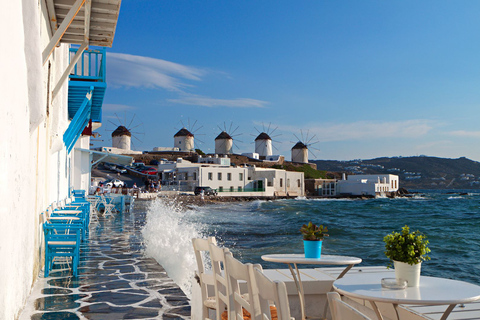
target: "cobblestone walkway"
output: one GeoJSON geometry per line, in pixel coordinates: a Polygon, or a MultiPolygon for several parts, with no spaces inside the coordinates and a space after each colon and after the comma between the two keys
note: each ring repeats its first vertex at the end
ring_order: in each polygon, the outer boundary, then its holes
{"type": "Polygon", "coordinates": [[[99,217],[98,221],[92,222],[88,239],[81,248],[81,259],[78,278],[72,277],[70,269],[54,269],[48,278],[43,278],[43,273],[38,280],[23,312],[20,317],[21,320],[60,319],[96,319],[100,320],[135,319],[190,319],[190,305],[188,299],[175,283],[168,277],[164,269],[154,259],[143,257],[143,245],[140,230],[145,221],[145,210],[137,208],[129,212],[108,218],[99,217]]]}

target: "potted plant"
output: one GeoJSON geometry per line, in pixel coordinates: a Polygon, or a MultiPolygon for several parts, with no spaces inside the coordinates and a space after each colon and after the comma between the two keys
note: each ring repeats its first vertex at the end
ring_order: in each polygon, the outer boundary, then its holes
{"type": "Polygon", "coordinates": [[[310,222],[308,224],[304,224],[300,230],[303,236],[304,244],[305,258],[317,258],[317,259],[321,257],[321,251],[323,239],[328,236],[328,229],[322,225],[318,226],[310,222]]]}
{"type": "Polygon", "coordinates": [[[393,262],[396,278],[407,280],[409,287],[415,287],[419,285],[419,281],[422,261],[430,260],[430,257],[426,255],[431,251],[428,247],[429,242],[424,234],[417,230],[417,231],[410,232],[410,228],[406,224],[400,232],[393,232],[385,236],[383,240],[385,243],[385,254],[390,260],[388,267],[391,267],[393,262]]]}

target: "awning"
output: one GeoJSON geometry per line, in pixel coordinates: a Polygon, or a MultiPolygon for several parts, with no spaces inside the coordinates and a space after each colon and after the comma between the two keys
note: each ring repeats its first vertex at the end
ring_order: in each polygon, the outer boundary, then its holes
{"type": "Polygon", "coordinates": [[[115,33],[120,8],[121,0],[42,0],[42,9],[48,15],[50,23],[49,30],[51,37],[49,45],[44,49],[43,56],[43,61],[46,61],[58,43],[68,43],[88,46],[90,45],[111,47],[115,33]]]}
{"type": "Polygon", "coordinates": [[[92,150],[80,148],[76,148],[74,149],[83,152],[87,152],[93,155],[93,162],[91,165],[93,166],[100,162],[105,162],[122,165],[130,165],[133,161],[133,157],[115,154],[113,153],[104,152],[92,150]]]}
{"type": "Polygon", "coordinates": [[[119,14],[121,0],[41,0],[42,11],[49,20],[47,24],[49,38],[49,42],[42,52],[42,60],[44,65],[60,43],[75,44],[80,46],[61,77],[57,82],[52,93],[52,99],[54,99],[76,64],[82,56],[83,52],[91,46],[112,47],[119,14]]]}

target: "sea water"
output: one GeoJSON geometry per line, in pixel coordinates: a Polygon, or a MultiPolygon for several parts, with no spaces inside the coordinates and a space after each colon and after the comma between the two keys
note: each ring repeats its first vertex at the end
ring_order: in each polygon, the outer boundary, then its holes
{"type": "Polygon", "coordinates": [[[150,204],[144,234],[147,248],[146,253],[156,259],[167,271],[170,277],[189,295],[192,275],[196,267],[191,241],[193,237],[215,236],[221,245],[230,248],[234,255],[243,262],[260,263],[266,268],[286,268],[283,264],[269,263],[261,260],[261,255],[277,253],[303,253],[303,242],[299,230],[302,224],[311,221],[328,227],[329,233],[322,246],[322,254],[344,255],[363,258],[362,266],[387,266],[388,260],[384,254],[383,236],[394,231],[400,231],[402,226],[407,225],[413,230],[419,230],[428,236],[431,260],[422,263],[422,274],[462,280],[480,285],[480,191],[457,192],[420,191],[412,197],[407,198],[355,200],[351,199],[307,199],[303,198],[283,200],[222,203],[183,210],[174,203],[158,199],[150,204]]]}

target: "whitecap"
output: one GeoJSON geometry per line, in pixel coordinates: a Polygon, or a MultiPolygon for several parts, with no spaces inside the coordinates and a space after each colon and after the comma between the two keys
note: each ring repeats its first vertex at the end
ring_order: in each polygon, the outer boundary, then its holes
{"type": "Polygon", "coordinates": [[[194,214],[195,210],[183,210],[177,202],[159,198],[151,202],[147,210],[146,223],[142,231],[145,243],[145,254],[149,257],[154,258],[159,264],[163,266],[170,278],[183,290],[187,297],[191,298],[192,286],[192,280],[196,266],[196,262],[191,239],[202,237],[202,231],[206,228],[201,224],[188,221],[188,216],[194,214]]]}

